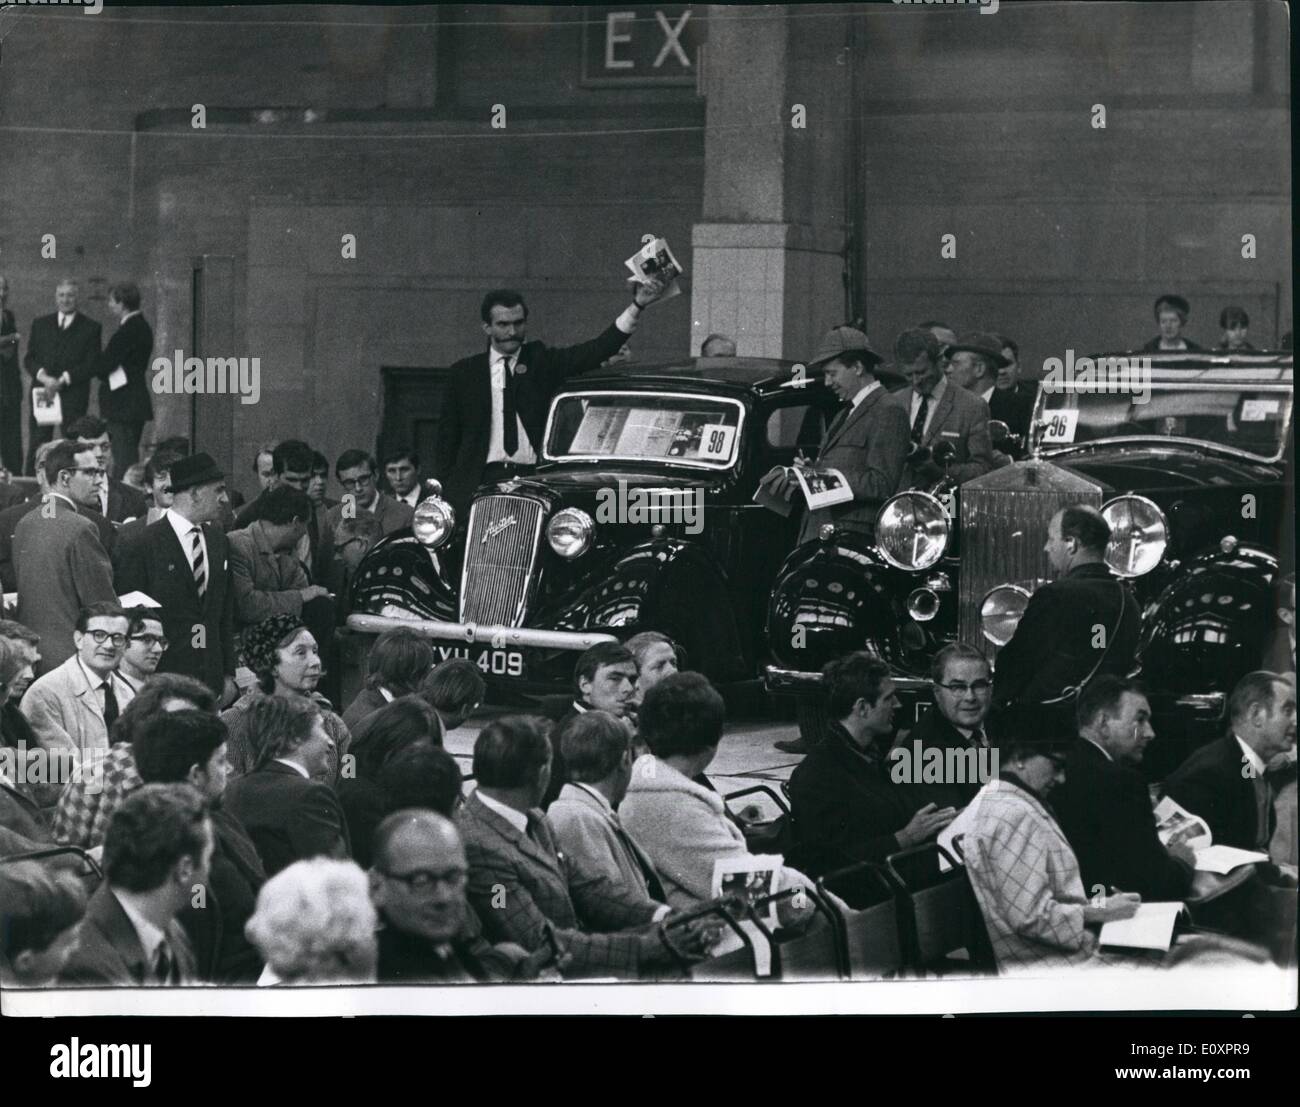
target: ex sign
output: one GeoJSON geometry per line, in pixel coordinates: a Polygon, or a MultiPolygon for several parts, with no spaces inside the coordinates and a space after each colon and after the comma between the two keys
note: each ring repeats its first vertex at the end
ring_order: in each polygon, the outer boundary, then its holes
{"type": "Polygon", "coordinates": [[[628,7],[600,6],[581,9],[584,29],[582,83],[588,86],[626,85],[695,85],[699,46],[703,40],[703,24],[692,7],[685,5],[667,5],[656,7],[628,7]]]}

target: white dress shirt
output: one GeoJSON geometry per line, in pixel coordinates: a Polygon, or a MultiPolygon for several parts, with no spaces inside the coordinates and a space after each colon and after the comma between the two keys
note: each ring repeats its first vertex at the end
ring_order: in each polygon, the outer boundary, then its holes
{"type": "MultiPolygon", "coordinates": [[[[142,913],[134,902],[134,898],[131,893],[121,889],[109,888],[134,928],[145,956],[146,978],[153,979],[157,963],[158,950],[166,938],[166,934],[142,913]]],[[[176,953],[172,952],[173,960],[176,953]]]]}
{"type": "Polygon", "coordinates": [[[996,383],[985,391],[979,394],[986,404],[991,403],[991,398],[996,389],[996,383]]]}
{"type": "Polygon", "coordinates": [[[407,494],[395,498],[400,502],[404,502],[414,509],[420,502],[422,487],[418,482],[407,494]]]}
{"type": "Polygon", "coordinates": [[[296,762],[286,758],[275,758],[274,760],[278,763],[286,765],[292,768],[305,779],[310,779],[310,775],[304,767],[296,762]]]}
{"type": "MultiPolygon", "coordinates": [[[[111,682],[116,675],[120,681],[118,674],[112,673],[106,678],[96,673],[87,666],[80,656],[76,654],[78,663],[89,687],[95,696],[101,715],[104,714],[106,693],[103,686],[106,679],[111,682]]],[[[119,714],[127,705],[121,702],[121,698],[118,694],[118,689],[114,688],[114,695],[118,698],[119,714]]]]}
{"type": "MultiPolygon", "coordinates": [[[[196,524],[192,523],[172,508],[167,508],[165,517],[172,527],[190,564],[191,574],[193,574],[192,540],[191,535],[196,524]]],[[[200,525],[199,530],[200,542],[203,554],[207,580],[210,584],[213,572],[209,555],[206,544],[206,537],[200,525]]]]}
{"type": "Polygon", "coordinates": [[[863,401],[869,395],[876,390],[883,387],[878,380],[873,382],[863,387],[853,398],[851,402],[851,408],[855,410],[863,401]]]}
{"type": "Polygon", "coordinates": [[[1251,768],[1255,779],[1263,778],[1267,767],[1255,750],[1246,743],[1238,736],[1234,735],[1243,753],[1244,758],[1251,768]]]}
{"type": "MultiPolygon", "coordinates": [[[[507,356],[490,346],[489,355],[492,401],[490,434],[486,463],[507,462],[523,465],[536,465],[537,456],[520,419],[518,428],[518,447],[514,454],[508,454],[504,447],[503,435],[504,419],[504,393],[506,377],[505,363],[507,356]]],[[[640,310],[629,305],[616,319],[615,326],[622,332],[630,336],[635,331],[640,310]]],[[[522,352],[522,348],[509,356],[513,370],[517,369],[518,360],[522,352]]]]}

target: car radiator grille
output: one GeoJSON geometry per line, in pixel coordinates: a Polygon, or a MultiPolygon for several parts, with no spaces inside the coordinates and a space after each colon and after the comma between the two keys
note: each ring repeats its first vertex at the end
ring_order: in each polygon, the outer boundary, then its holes
{"type": "Polygon", "coordinates": [[[1043,549],[1052,515],[1068,505],[1083,503],[1101,507],[1101,487],[1049,463],[1029,461],[998,469],[960,486],[960,550],[958,638],[994,657],[997,648],[983,636],[980,621],[980,606],[987,592],[1000,584],[1022,582],[1050,576],[1050,568],[1043,549]]]}
{"type": "Polygon", "coordinates": [[[532,577],[538,554],[543,512],[542,506],[534,501],[514,495],[493,495],[480,498],[472,506],[461,582],[460,621],[491,625],[520,626],[524,621],[532,577]]]}

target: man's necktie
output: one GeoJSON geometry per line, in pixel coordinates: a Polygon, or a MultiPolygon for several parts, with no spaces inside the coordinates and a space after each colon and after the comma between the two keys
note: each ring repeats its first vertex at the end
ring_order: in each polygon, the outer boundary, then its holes
{"type": "Polygon", "coordinates": [[[63,316],[61,315],[59,319],[59,330],[66,330],[70,324],[71,316],[63,316]]]}
{"type": "Polygon", "coordinates": [[[194,526],[191,532],[191,541],[192,545],[191,558],[193,573],[199,596],[203,596],[206,590],[207,576],[203,548],[201,527],[194,526]]]}
{"type": "Polygon", "coordinates": [[[1272,833],[1271,820],[1272,798],[1268,781],[1263,773],[1253,778],[1257,812],[1256,847],[1267,853],[1272,833]]]}
{"type": "Polygon", "coordinates": [[[503,401],[503,447],[507,455],[513,456],[519,448],[518,431],[518,422],[515,403],[515,384],[511,360],[507,358],[503,360],[504,376],[503,401]]]}
{"type": "Polygon", "coordinates": [[[156,982],[161,985],[169,985],[177,982],[175,975],[176,971],[176,966],[169,949],[166,938],[159,944],[155,960],[154,974],[156,982]]]}
{"type": "Polygon", "coordinates": [[[616,813],[612,813],[612,822],[617,835],[627,852],[632,858],[641,872],[646,882],[650,897],[660,903],[667,903],[666,894],[655,870],[647,862],[641,850],[637,848],[623,827],[616,813]]]}
{"type": "Polygon", "coordinates": [[[913,442],[919,445],[923,438],[930,400],[930,394],[921,394],[921,402],[911,428],[911,438],[913,442]]]}
{"type": "Polygon", "coordinates": [[[971,738],[972,744],[979,748],[987,747],[988,744],[986,735],[981,728],[976,728],[972,733],[971,738]]]}
{"type": "Polygon", "coordinates": [[[112,687],[111,679],[103,682],[102,686],[104,694],[104,718],[107,728],[111,729],[119,714],[119,705],[112,687]]]}

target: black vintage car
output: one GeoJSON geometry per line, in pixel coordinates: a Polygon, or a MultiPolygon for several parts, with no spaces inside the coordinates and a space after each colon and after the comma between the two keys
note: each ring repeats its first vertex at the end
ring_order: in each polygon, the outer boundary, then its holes
{"type": "Polygon", "coordinates": [[[1048,381],[1039,388],[1027,458],[960,486],[901,493],[882,507],[872,545],[824,528],[821,538],[793,551],[773,587],[767,629],[774,662],[765,668],[765,682],[772,691],[806,693],[816,689],[822,664],[848,650],[868,648],[889,661],[905,700],[917,711],[928,696],[927,668],[936,650],[956,638],[976,645],[992,656],[1009,639],[1032,591],[1050,574],[1043,547],[1050,516],[1070,502],[1100,506],[1114,529],[1106,559],[1115,571],[1131,579],[1145,615],[1138,664],[1152,695],[1158,742],[1150,769],[1156,773],[1222,726],[1226,695],[1241,676],[1255,668],[1273,666],[1281,579],[1294,568],[1294,492],[1292,436],[1292,357],[1289,353],[1240,355],[1153,354],[1135,368],[1137,392],[1095,391],[1100,375],[1048,381]]]}
{"type": "Polygon", "coordinates": [[[569,691],[576,653],[605,638],[624,640],[642,629],[661,630],[683,646],[689,664],[723,685],[757,680],[768,657],[763,631],[773,580],[795,542],[798,524],[752,502],[759,477],[776,464],[789,464],[800,449],[814,454],[836,401],[819,380],[806,379],[792,364],[771,359],[702,359],[586,375],[553,400],[536,474],[479,488],[466,518],[454,520],[450,506],[434,497],[419,505],[412,528],[377,543],[358,569],[350,597],[351,665],[354,674],[369,637],[393,625],[416,625],[432,638],[439,657],[468,656],[483,670],[497,702],[510,702],[515,695],[569,691]]]}

